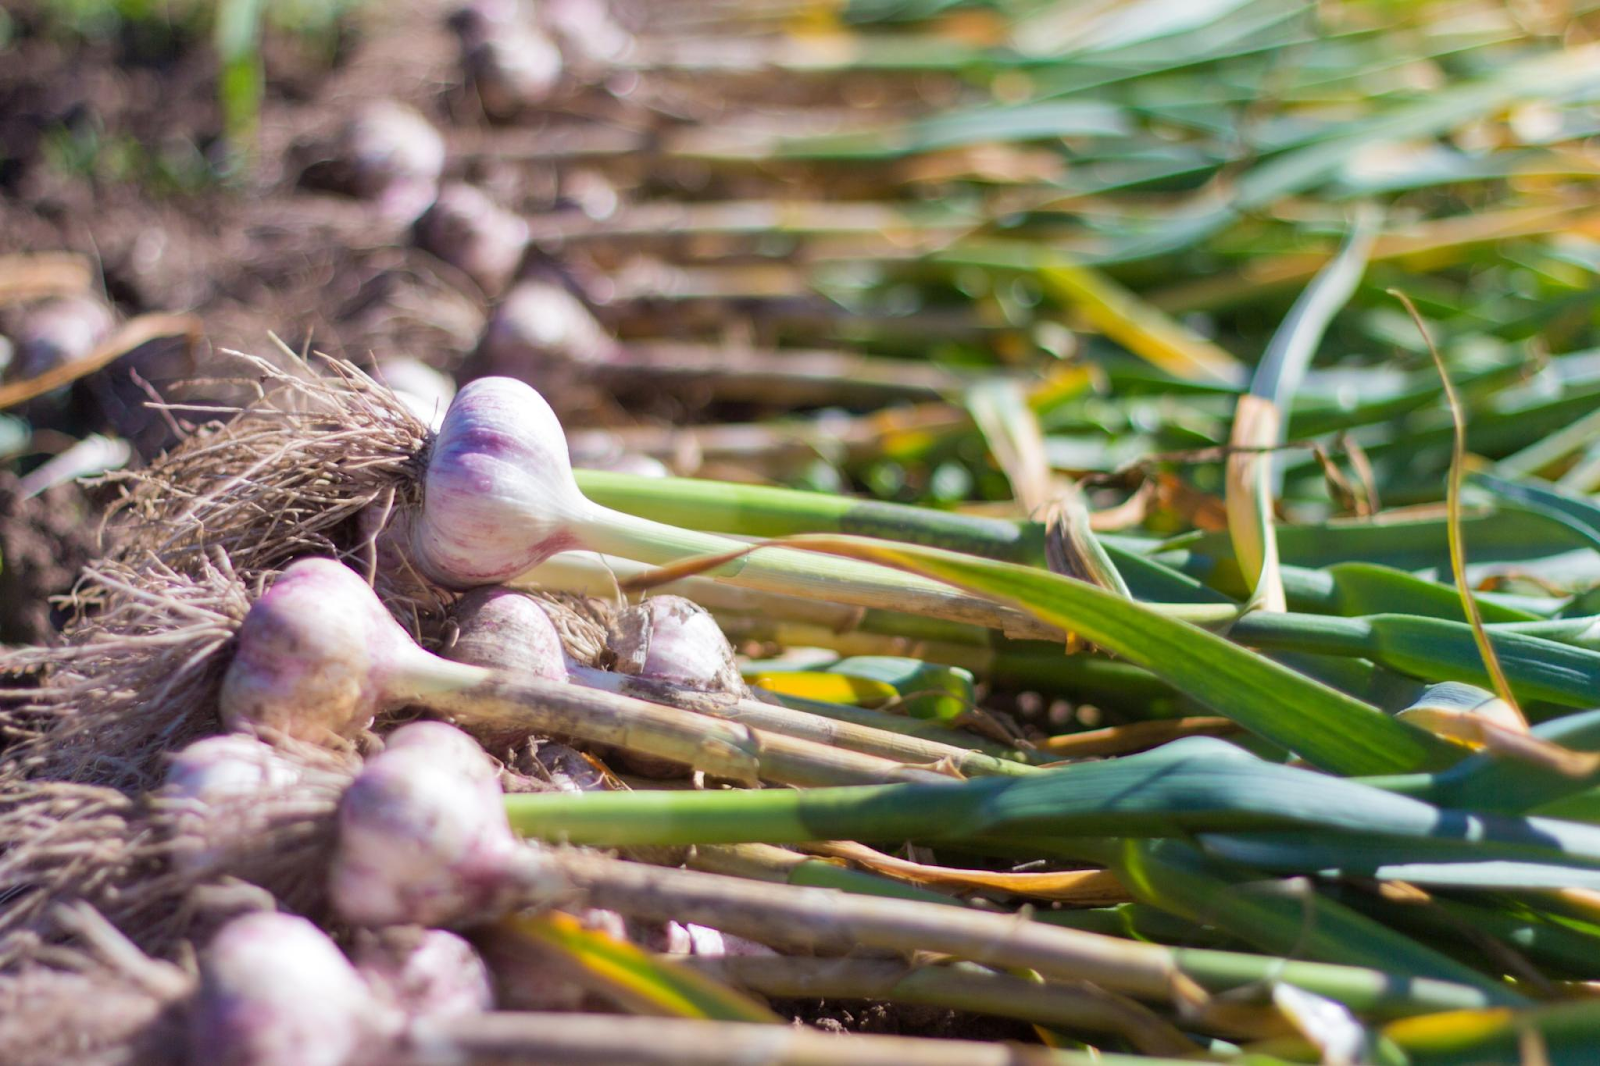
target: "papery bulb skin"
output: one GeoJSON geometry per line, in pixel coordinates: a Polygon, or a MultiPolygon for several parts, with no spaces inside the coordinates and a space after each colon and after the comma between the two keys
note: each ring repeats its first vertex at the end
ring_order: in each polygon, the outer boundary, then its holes
{"type": "Polygon", "coordinates": [[[339,1066],[382,1061],[381,1049],[390,1043],[401,1022],[392,1010],[384,1008],[336,946],[308,920],[286,914],[256,913],[235,919],[219,931],[201,955],[199,991],[190,1014],[190,1062],[219,1066],[339,1066]]]}
{"type": "Polygon", "coordinates": [[[548,375],[580,367],[616,362],[621,349],[580,299],[559,282],[544,278],[527,278],[514,285],[491,316],[480,341],[477,356],[488,373],[515,377],[542,385],[548,375]]]}
{"type": "Polygon", "coordinates": [[[548,780],[556,790],[571,793],[608,790],[617,786],[598,764],[571,747],[551,741],[540,743],[536,757],[548,780]]]}
{"type": "Polygon", "coordinates": [[[449,183],[442,187],[432,205],[419,219],[416,232],[419,246],[466,274],[489,296],[497,295],[504,289],[521,262],[529,240],[528,226],[524,220],[499,206],[477,187],[463,183],[449,183]]]}
{"type": "Polygon", "coordinates": [[[410,1022],[443,1020],[479,1014],[493,1009],[494,1001],[490,971],[475,949],[462,938],[444,930],[402,927],[386,930],[361,940],[355,951],[356,968],[376,996],[406,1016],[410,1022]]]}
{"type": "Polygon", "coordinates": [[[406,924],[447,925],[473,918],[492,906],[507,889],[507,875],[523,846],[509,827],[493,765],[481,751],[468,752],[466,744],[439,744],[435,733],[426,740],[391,742],[384,752],[372,759],[345,792],[339,811],[339,841],[330,876],[330,896],[335,909],[346,922],[369,926],[406,924]]]}
{"type": "Polygon", "coordinates": [[[527,674],[552,681],[568,681],[566,656],[559,634],[544,609],[528,595],[500,586],[489,586],[468,592],[456,606],[453,616],[458,627],[457,639],[445,653],[446,658],[472,665],[527,674]]]}
{"type": "Polygon", "coordinates": [[[442,136],[418,111],[390,99],[370,102],[348,122],[341,135],[340,154],[349,171],[351,193],[378,203],[386,216],[409,224],[433,202],[447,154],[442,136]]]}
{"type": "Polygon", "coordinates": [[[457,395],[432,446],[425,479],[423,511],[411,529],[411,542],[417,565],[432,580],[447,587],[462,589],[504,582],[558,552],[582,546],[571,526],[593,510],[573,478],[564,432],[554,412],[533,387],[506,377],[485,377],[469,383],[457,395]]]}
{"type": "Polygon", "coordinates": [[[712,615],[697,604],[680,596],[660,595],[619,612],[613,620],[607,642],[614,655],[618,672],[709,692],[720,692],[743,696],[747,691],[731,646],[712,615]]]}
{"type": "Polygon", "coordinates": [[[86,356],[109,335],[114,325],[114,318],[110,309],[99,300],[88,296],[69,296],[44,301],[31,308],[23,315],[14,339],[13,368],[16,377],[32,377],[86,356]]]}
{"type": "Polygon", "coordinates": [[[249,610],[237,634],[235,655],[224,678],[218,707],[226,727],[238,731],[268,730],[315,743],[358,734],[392,699],[385,686],[399,667],[421,653],[359,576],[335,560],[312,558],[294,562],[249,610]]]}

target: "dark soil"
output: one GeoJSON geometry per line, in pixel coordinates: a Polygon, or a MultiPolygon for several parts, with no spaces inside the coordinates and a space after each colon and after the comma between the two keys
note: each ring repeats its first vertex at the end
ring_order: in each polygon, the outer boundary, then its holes
{"type": "Polygon", "coordinates": [[[96,552],[98,519],[95,508],[83,490],[70,484],[50,489],[32,500],[19,497],[15,476],[0,470],[0,644],[48,644],[63,620],[49,602],[49,598],[69,591],[79,570],[96,552]]]}

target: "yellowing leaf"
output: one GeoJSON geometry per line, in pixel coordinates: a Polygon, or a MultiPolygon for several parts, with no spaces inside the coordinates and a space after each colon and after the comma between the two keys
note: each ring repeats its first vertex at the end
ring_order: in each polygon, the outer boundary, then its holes
{"type": "Polygon", "coordinates": [[[558,911],[536,915],[506,917],[495,927],[499,933],[560,955],[577,967],[597,987],[636,1013],[674,1017],[775,1024],[783,1024],[783,1019],[750,998],[698,972],[666,962],[628,942],[618,940],[601,931],[586,928],[576,918],[558,911]]]}
{"type": "Polygon", "coordinates": [[[867,707],[880,706],[896,699],[899,694],[894,686],[880,681],[829,673],[808,671],[777,671],[755,674],[747,679],[755,686],[780,695],[816,701],[867,707]]]}
{"type": "Polygon", "coordinates": [[[826,842],[806,846],[805,850],[819,855],[844,859],[870,870],[919,884],[958,889],[999,891],[1017,895],[1089,905],[1105,905],[1130,901],[1131,897],[1112,872],[1101,870],[1030,873],[1013,873],[963,869],[923,864],[897,858],[853,842],[826,842]]]}
{"type": "Polygon", "coordinates": [[[1242,366],[1231,354],[1188,329],[1106,277],[1056,254],[1040,263],[1037,274],[1045,289],[1058,299],[1079,310],[1094,328],[1160,369],[1182,379],[1237,384],[1243,376],[1242,366]]]}

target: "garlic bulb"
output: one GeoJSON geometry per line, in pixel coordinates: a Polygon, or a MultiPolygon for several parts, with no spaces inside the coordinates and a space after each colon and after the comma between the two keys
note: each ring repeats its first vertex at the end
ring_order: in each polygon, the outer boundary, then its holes
{"type": "Polygon", "coordinates": [[[233,798],[291,786],[300,780],[300,770],[269,745],[245,734],[229,734],[205,738],[190,744],[174,757],[168,768],[166,784],[175,796],[205,804],[215,804],[233,798]]]}
{"type": "Polygon", "coordinates": [[[25,379],[37,376],[53,368],[84,357],[109,336],[114,324],[112,312],[104,303],[90,296],[69,296],[44,301],[30,308],[22,317],[14,338],[15,346],[11,369],[15,377],[25,379]]]}
{"type": "Polygon", "coordinates": [[[607,643],[614,655],[618,672],[711,692],[724,692],[744,696],[747,692],[732,647],[711,614],[693,602],[680,596],[660,595],[620,611],[613,620],[607,643]]]}
{"type": "Polygon", "coordinates": [[[241,731],[267,730],[320,744],[332,737],[351,737],[370,724],[377,712],[402,701],[410,688],[412,667],[429,673],[440,661],[419,649],[382,606],[359,576],[334,560],[313,558],[292,563],[248,612],[237,635],[237,648],[224,678],[218,707],[228,728],[241,731]]]}
{"type": "Polygon", "coordinates": [[[560,50],[529,18],[522,5],[513,0],[472,0],[452,13],[448,22],[459,38],[463,71],[477,94],[485,112],[491,119],[506,120],[545,102],[560,85],[564,65],[560,50]]]}
{"type": "Polygon", "coordinates": [[[419,566],[429,578],[448,587],[467,588],[498,582],[520,573],[558,552],[582,546],[571,527],[590,513],[593,505],[582,495],[574,479],[561,424],[545,400],[529,385],[502,376],[473,380],[460,391],[442,423],[430,453],[422,512],[411,528],[411,544],[419,566]]]}
{"type": "Polygon", "coordinates": [[[568,681],[566,656],[559,634],[544,609],[526,594],[499,586],[488,586],[470,592],[461,599],[454,612],[459,631],[456,641],[446,652],[447,658],[472,665],[528,673],[553,681],[568,681]]]}
{"type": "Polygon", "coordinates": [[[528,225],[523,219],[499,206],[477,187],[463,183],[449,183],[442,187],[432,205],[418,221],[416,234],[419,246],[467,275],[488,295],[493,296],[502,291],[521,263],[529,241],[528,225]]]}
{"type": "Polygon", "coordinates": [[[706,572],[716,579],[770,591],[823,598],[838,604],[895,609],[1003,629],[1009,634],[1053,636],[1060,632],[1011,607],[933,580],[875,564],[779,547],[752,549],[742,541],[656,522],[598,505],[583,495],[574,477],[563,428],[547,402],[529,385],[506,377],[484,377],[460,390],[433,442],[425,475],[422,507],[408,515],[410,543],[417,568],[433,582],[456,589],[517,582],[530,569],[562,550],[587,550],[638,562],[665,564],[705,555],[728,555],[706,572]]]}
{"type": "Polygon", "coordinates": [[[484,961],[467,941],[445,930],[405,927],[382,931],[359,940],[355,953],[356,968],[378,999],[402,1012],[410,1022],[469,1016],[492,1010],[494,1003],[491,975],[484,961]]]}
{"type": "Polygon", "coordinates": [[[226,853],[230,839],[249,834],[260,810],[259,798],[290,789],[302,780],[300,768],[266,744],[248,735],[237,734],[209,737],[190,744],[173,758],[166,775],[166,797],[176,802],[172,823],[178,842],[172,857],[176,869],[197,874],[210,868],[226,853]]]}
{"type": "Polygon", "coordinates": [[[360,1061],[377,1061],[399,1027],[399,1018],[383,1007],[335,945],[308,920],[286,914],[258,913],[234,919],[215,935],[200,958],[200,988],[190,1018],[190,1061],[228,1066],[345,1066],[360,1061]]]}
{"type": "Polygon", "coordinates": [[[418,111],[392,100],[371,101],[349,120],[340,137],[339,155],[349,174],[350,191],[357,196],[377,202],[385,216],[407,224],[418,217],[433,201],[446,160],[446,147],[440,133],[418,111]]]}
{"type": "Polygon", "coordinates": [[[345,920],[361,925],[448,924],[487,910],[502,896],[510,869],[523,846],[508,825],[493,764],[464,733],[445,743],[440,723],[416,723],[398,730],[385,751],[370,761],[345,793],[339,812],[339,843],[329,882],[334,907],[345,920]],[[422,725],[429,726],[426,736],[402,736],[422,725]]]}
{"type": "Polygon", "coordinates": [[[575,367],[585,367],[616,362],[621,358],[621,349],[580,299],[557,281],[543,278],[527,278],[513,286],[490,317],[479,344],[478,357],[487,373],[514,377],[539,385],[550,375],[575,367]]]}

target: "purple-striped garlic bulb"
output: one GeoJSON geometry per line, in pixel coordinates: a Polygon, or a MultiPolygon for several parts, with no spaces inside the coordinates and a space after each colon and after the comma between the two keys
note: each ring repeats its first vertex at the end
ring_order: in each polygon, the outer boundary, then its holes
{"type": "Polygon", "coordinates": [[[442,187],[433,203],[417,222],[416,235],[419,247],[468,275],[487,295],[494,296],[502,292],[522,262],[529,240],[528,225],[523,219],[497,205],[487,194],[469,184],[453,182],[442,187]]]}
{"type": "Polygon", "coordinates": [[[617,672],[703,691],[744,695],[748,693],[732,648],[713,616],[699,605],[678,595],[659,595],[618,612],[611,624],[607,645],[614,654],[617,672]]]}
{"type": "Polygon", "coordinates": [[[595,513],[594,505],[582,495],[574,478],[561,423],[541,395],[524,383],[503,377],[486,377],[464,385],[444,419],[430,452],[422,510],[410,527],[410,544],[420,569],[434,581],[451,588],[468,588],[505,581],[559,552],[584,546],[573,527],[595,513]]]}
{"type": "Polygon", "coordinates": [[[315,743],[354,736],[367,727],[378,713],[402,705],[464,669],[421,650],[384,608],[367,584],[350,569],[331,559],[309,558],[291,564],[248,612],[237,635],[235,653],[224,678],[219,703],[221,718],[230,730],[275,733],[315,743]]]}
{"type": "Polygon", "coordinates": [[[367,104],[348,121],[341,134],[338,153],[349,174],[350,190],[356,196],[376,202],[385,216],[406,224],[414,220],[433,202],[446,161],[446,148],[439,132],[418,111],[392,100],[378,100],[367,104]]]}
{"type": "Polygon", "coordinates": [[[385,751],[371,759],[346,792],[339,810],[339,838],[330,880],[330,897],[337,912],[350,923],[371,926],[402,924],[447,925],[484,912],[501,900],[525,847],[508,826],[494,765],[468,736],[443,724],[418,722],[396,731],[385,751]]]}
{"type": "Polygon", "coordinates": [[[490,317],[479,343],[478,358],[488,373],[513,377],[539,384],[552,374],[570,373],[573,368],[613,364],[622,358],[622,349],[579,298],[558,281],[547,278],[524,278],[510,289],[490,317]]]}
{"type": "Polygon", "coordinates": [[[221,1066],[343,1066],[380,1061],[402,1024],[395,1012],[381,1003],[335,945],[311,922],[292,915],[264,912],[236,918],[217,932],[200,957],[200,986],[190,1016],[190,1061],[221,1066]]]}

